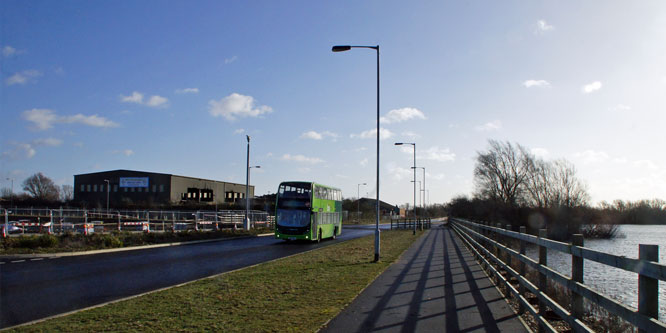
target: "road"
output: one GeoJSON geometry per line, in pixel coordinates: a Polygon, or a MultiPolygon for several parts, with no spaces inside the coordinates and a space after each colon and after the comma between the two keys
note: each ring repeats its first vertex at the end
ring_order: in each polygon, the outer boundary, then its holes
{"type": "MultiPolygon", "coordinates": [[[[372,234],[375,226],[344,227],[342,235],[335,240],[326,240],[319,243],[289,243],[269,237],[261,237],[139,250],[80,256],[40,258],[33,260],[4,260],[0,267],[0,329],[52,316],[175,285],[321,247],[372,234]]],[[[382,225],[381,229],[388,229],[389,225],[382,225]]]]}

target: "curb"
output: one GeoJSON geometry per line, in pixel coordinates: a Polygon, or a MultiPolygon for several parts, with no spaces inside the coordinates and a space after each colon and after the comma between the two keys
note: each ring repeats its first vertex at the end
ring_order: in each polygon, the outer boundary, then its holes
{"type": "Polygon", "coordinates": [[[272,233],[268,233],[266,234],[259,234],[255,236],[248,236],[225,238],[220,238],[192,241],[178,242],[147,245],[127,247],[107,249],[95,250],[76,252],[45,253],[31,254],[24,254],[0,255],[0,259],[4,259],[23,258],[27,259],[32,258],[65,257],[92,255],[98,254],[120,252],[147,249],[158,248],[174,246],[189,245],[212,242],[235,240],[270,236],[275,235],[272,233]]]}

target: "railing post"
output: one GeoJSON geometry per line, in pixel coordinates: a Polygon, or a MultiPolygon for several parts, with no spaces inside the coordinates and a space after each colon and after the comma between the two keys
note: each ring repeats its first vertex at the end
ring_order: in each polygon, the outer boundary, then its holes
{"type": "MultiPolygon", "coordinates": [[[[540,266],[547,266],[547,247],[539,245],[539,255],[538,262],[540,266]]],[[[538,287],[540,292],[545,293],[547,288],[547,276],[543,273],[539,272],[538,287]]],[[[539,309],[538,310],[539,317],[543,317],[546,312],[546,303],[539,298],[538,305],[539,309]]],[[[539,235],[538,233],[539,240],[547,238],[547,229],[539,229],[539,235]]],[[[545,332],[544,328],[539,321],[538,326],[538,332],[545,332]]]]}
{"type": "MultiPolygon", "coordinates": [[[[509,267],[511,267],[511,256],[509,252],[507,250],[505,254],[506,256],[506,262],[509,267]]],[[[508,248],[510,248],[511,237],[506,237],[504,238],[505,242],[505,246],[508,248]]],[[[505,226],[505,230],[510,231],[512,230],[512,228],[511,224],[506,224],[505,226]]]]}
{"type": "MultiPolygon", "coordinates": [[[[658,280],[639,274],[638,289],[639,289],[638,302],[638,307],[639,313],[653,318],[658,319],[658,280]]],[[[639,259],[647,261],[658,262],[658,245],[639,244],[639,259]]],[[[639,332],[648,332],[644,330],[639,330],[639,332]]]]}
{"type": "Polygon", "coordinates": [[[502,228],[502,227],[501,223],[497,223],[496,226],[495,232],[495,236],[496,246],[495,245],[496,253],[496,257],[498,257],[498,259],[502,260],[502,252],[500,246],[499,246],[502,242],[502,237],[498,232],[498,230],[502,228]]]}
{"type": "MultiPolygon", "coordinates": [[[[524,262],[521,259],[519,262],[519,273],[521,277],[525,277],[526,271],[526,267],[524,262]]],[[[520,239],[520,245],[519,252],[521,257],[525,256],[526,250],[526,242],[522,239],[520,239]]],[[[519,283],[519,292],[521,296],[525,297],[525,287],[523,283],[519,283]]],[[[525,307],[522,302],[519,302],[519,313],[522,314],[525,312],[525,307]]],[[[526,233],[526,227],[521,225],[519,231],[522,236],[526,233]]]]}
{"type": "MultiPolygon", "coordinates": [[[[571,278],[572,282],[584,283],[584,259],[580,256],[576,255],[572,253],[572,267],[571,278]]],[[[573,316],[578,319],[582,319],[584,314],[584,309],[583,296],[573,291],[571,293],[572,298],[571,303],[571,307],[573,316]]],[[[580,247],[584,247],[584,238],[582,234],[574,234],[572,240],[572,246],[580,247]]]]}

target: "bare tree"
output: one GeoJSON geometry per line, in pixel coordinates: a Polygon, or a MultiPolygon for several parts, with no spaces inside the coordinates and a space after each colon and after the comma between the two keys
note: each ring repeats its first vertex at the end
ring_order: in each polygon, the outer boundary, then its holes
{"type": "Polygon", "coordinates": [[[0,197],[3,198],[8,199],[12,197],[12,191],[9,187],[5,187],[1,189],[0,190],[0,197]]]}
{"type": "Polygon", "coordinates": [[[73,186],[71,185],[62,185],[60,191],[60,197],[61,201],[66,202],[71,201],[73,198],[73,186]]]}
{"type": "Polygon", "coordinates": [[[553,178],[553,185],[554,189],[553,193],[552,204],[572,208],[587,205],[589,198],[585,184],[577,178],[575,165],[563,159],[553,162],[554,177],[553,178]]]}
{"type": "Polygon", "coordinates": [[[496,200],[512,206],[517,206],[520,202],[522,198],[523,185],[529,174],[531,161],[530,156],[526,149],[518,144],[514,146],[509,142],[500,142],[493,140],[489,140],[490,149],[486,152],[478,152],[476,165],[474,173],[477,190],[477,195],[482,198],[496,200]]]}
{"type": "Polygon", "coordinates": [[[52,180],[40,172],[33,175],[27,178],[23,183],[23,190],[29,193],[33,197],[37,199],[46,200],[50,200],[55,201],[59,199],[59,189],[52,180]]]}

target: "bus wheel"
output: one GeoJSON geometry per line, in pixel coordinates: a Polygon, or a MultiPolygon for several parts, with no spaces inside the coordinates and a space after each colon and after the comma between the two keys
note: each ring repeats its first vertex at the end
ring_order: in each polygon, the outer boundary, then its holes
{"type": "Polygon", "coordinates": [[[336,226],[334,229],[334,230],[332,238],[334,240],[336,239],[337,231],[338,230],[336,226]]]}
{"type": "Polygon", "coordinates": [[[318,231],[318,236],[317,243],[320,243],[322,238],[322,231],[320,228],[318,231]]]}

